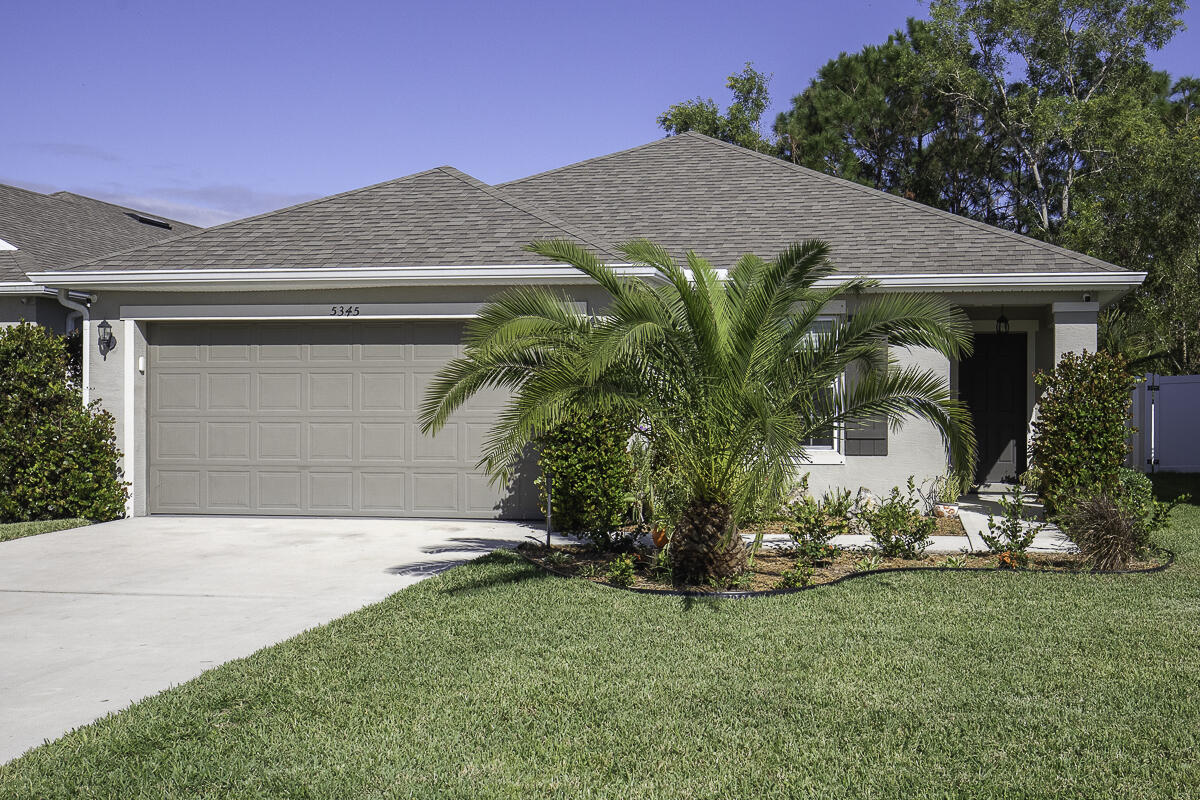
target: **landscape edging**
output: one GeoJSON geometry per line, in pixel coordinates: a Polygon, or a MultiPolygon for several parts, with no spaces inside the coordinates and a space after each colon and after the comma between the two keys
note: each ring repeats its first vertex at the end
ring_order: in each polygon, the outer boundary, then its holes
{"type": "MultiPolygon", "coordinates": [[[[1165,562],[1145,569],[1114,570],[1104,571],[1094,569],[1085,571],[1000,569],[993,567],[951,567],[945,566],[881,568],[850,573],[830,581],[801,587],[781,588],[753,591],[717,591],[709,592],[639,587],[620,587],[607,582],[587,581],[593,584],[615,590],[650,595],[737,600],[790,594],[833,586],[857,578],[888,573],[938,571],[949,572],[973,572],[1027,574],[1100,575],[1149,574],[1164,571],[1175,563],[1176,554],[1172,550],[1161,548],[1155,552],[1168,558],[1165,562]]],[[[554,576],[567,579],[588,580],[577,576],[567,574],[541,564],[517,549],[517,554],[530,564],[554,576]]]]}

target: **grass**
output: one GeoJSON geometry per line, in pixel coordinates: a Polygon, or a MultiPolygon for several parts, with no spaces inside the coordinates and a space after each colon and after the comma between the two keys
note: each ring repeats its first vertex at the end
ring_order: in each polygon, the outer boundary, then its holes
{"type": "Polygon", "coordinates": [[[1185,798],[1200,790],[1200,506],[1186,506],[1160,541],[1180,554],[1176,566],[1160,574],[1108,576],[998,572],[883,575],[797,595],[741,601],[694,601],[646,596],[545,576],[505,552],[486,557],[300,637],[225,666],[0,766],[0,797],[210,798],[555,797],[617,798],[1056,797],[1185,798]]]}
{"type": "Polygon", "coordinates": [[[49,520],[0,524],[0,542],[57,531],[80,527],[91,524],[89,520],[74,518],[76,519],[49,520]]]}

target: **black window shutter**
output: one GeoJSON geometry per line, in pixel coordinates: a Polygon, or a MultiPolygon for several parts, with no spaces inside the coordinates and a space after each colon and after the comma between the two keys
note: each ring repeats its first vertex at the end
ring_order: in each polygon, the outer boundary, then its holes
{"type": "MultiPolygon", "coordinates": [[[[855,424],[847,424],[845,432],[845,456],[888,456],[888,426],[886,417],[880,417],[861,421],[855,424]]],[[[858,370],[854,364],[846,372],[847,384],[852,385],[858,370]]]]}

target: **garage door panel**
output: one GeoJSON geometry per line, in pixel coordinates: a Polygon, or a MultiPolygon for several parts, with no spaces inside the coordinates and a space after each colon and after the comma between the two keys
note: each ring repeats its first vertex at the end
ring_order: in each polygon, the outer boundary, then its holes
{"type": "Polygon", "coordinates": [[[252,474],[248,471],[239,471],[211,470],[206,473],[207,485],[207,505],[214,510],[240,513],[251,510],[250,486],[252,474]]]}
{"type": "Polygon", "coordinates": [[[413,462],[429,462],[433,461],[457,463],[460,459],[459,450],[460,423],[448,422],[437,434],[431,435],[422,434],[416,426],[412,427],[413,462]]]}
{"type": "Polygon", "coordinates": [[[402,462],[406,460],[404,444],[409,426],[402,423],[382,422],[364,422],[359,425],[361,456],[362,460],[380,460],[390,462],[402,462]]]}
{"type": "Polygon", "coordinates": [[[266,411],[298,411],[305,407],[302,391],[304,374],[297,373],[258,373],[258,409],[266,411]]]}
{"type": "Polygon", "coordinates": [[[408,474],[398,472],[381,472],[365,471],[360,474],[361,507],[365,511],[400,515],[409,510],[406,504],[408,474]]]}
{"type": "Polygon", "coordinates": [[[350,373],[309,373],[309,410],[321,410],[354,411],[354,375],[350,373]]]}
{"type": "Polygon", "coordinates": [[[210,460],[226,461],[231,460],[249,460],[251,451],[251,422],[209,422],[205,424],[206,436],[206,457],[210,460]]]}
{"type": "Polygon", "coordinates": [[[308,436],[309,444],[308,459],[313,462],[328,461],[351,461],[354,457],[354,424],[345,422],[308,423],[308,436]]]}
{"type": "Polygon", "coordinates": [[[202,510],[200,487],[203,473],[198,470],[177,470],[163,469],[151,471],[151,482],[157,503],[161,510],[183,512],[198,512],[202,510]]]}
{"type": "Polygon", "coordinates": [[[297,512],[305,510],[302,500],[302,473],[297,471],[279,471],[259,470],[256,474],[256,486],[257,492],[256,507],[261,510],[280,512],[297,512]]]}
{"type": "Polygon", "coordinates": [[[151,483],[150,511],[161,513],[257,513],[268,514],[485,517],[530,517],[538,512],[527,503],[533,493],[493,486],[476,467],[483,441],[508,397],[505,391],[490,391],[465,406],[435,437],[421,434],[416,410],[440,367],[461,353],[459,322],[352,321],[331,323],[155,324],[150,326],[148,422],[151,483]]]}
{"type": "Polygon", "coordinates": [[[350,471],[340,472],[308,472],[309,494],[309,505],[315,511],[349,512],[355,508],[353,492],[353,475],[350,471]]]}
{"type": "Polygon", "coordinates": [[[460,511],[462,506],[459,496],[459,482],[461,476],[457,473],[413,472],[413,510],[418,513],[435,514],[452,514],[460,511]]]}
{"type": "Polygon", "coordinates": [[[166,411],[200,411],[202,406],[201,394],[202,378],[200,372],[176,372],[178,373],[162,374],[157,376],[154,393],[156,409],[166,411]]]}
{"type": "Polygon", "coordinates": [[[215,410],[249,411],[252,405],[252,375],[248,372],[230,373],[223,372],[207,374],[207,409],[215,410]]]}
{"type": "Polygon", "coordinates": [[[299,460],[301,456],[301,443],[303,424],[298,422],[258,422],[253,424],[256,430],[258,449],[258,459],[263,460],[299,460]]]}
{"type": "Polygon", "coordinates": [[[362,373],[360,377],[362,409],[366,411],[379,410],[399,411],[412,407],[406,401],[405,392],[406,386],[405,375],[398,370],[393,372],[372,372],[362,373]]]}
{"type": "Polygon", "coordinates": [[[203,457],[200,449],[201,437],[201,424],[197,422],[158,422],[154,431],[155,455],[159,460],[179,460],[196,461],[203,457]]]}

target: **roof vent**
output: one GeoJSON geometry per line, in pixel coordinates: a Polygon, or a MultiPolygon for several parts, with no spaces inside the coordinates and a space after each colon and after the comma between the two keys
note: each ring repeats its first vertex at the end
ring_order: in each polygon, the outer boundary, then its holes
{"type": "Polygon", "coordinates": [[[143,215],[136,212],[126,212],[128,216],[141,223],[161,228],[168,229],[172,228],[171,224],[161,220],[143,215]]]}

